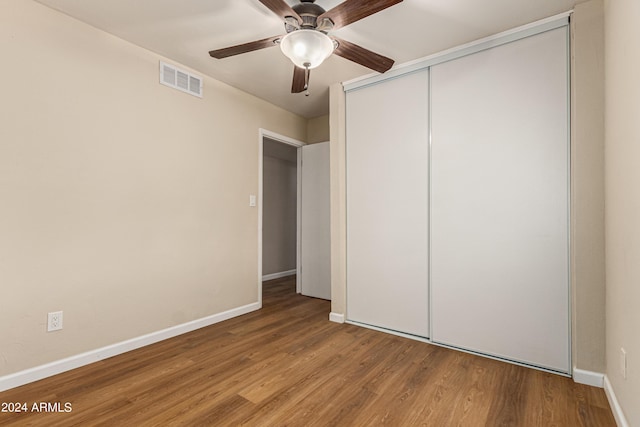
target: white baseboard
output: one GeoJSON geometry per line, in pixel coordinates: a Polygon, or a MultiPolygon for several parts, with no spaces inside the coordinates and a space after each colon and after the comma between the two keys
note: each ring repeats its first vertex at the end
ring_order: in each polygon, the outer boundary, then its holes
{"type": "Polygon", "coordinates": [[[574,382],[591,386],[602,388],[604,387],[604,374],[602,373],[585,370],[579,369],[574,367],[573,372],[573,376],[574,382]]]}
{"type": "Polygon", "coordinates": [[[331,312],[329,316],[329,320],[336,323],[345,323],[345,318],[344,314],[342,314],[331,312]]]}
{"type": "Polygon", "coordinates": [[[618,427],[628,427],[630,426],[626,419],[626,418],[618,401],[611,384],[607,376],[605,374],[604,379],[604,390],[612,410],[615,419],[618,427]]]}
{"type": "Polygon", "coordinates": [[[240,307],[151,333],[94,350],[25,370],[0,377],[0,392],[14,388],[105,359],[167,339],[227,320],[257,310],[261,308],[261,303],[257,302],[240,307]]]}
{"type": "Polygon", "coordinates": [[[291,270],[275,273],[264,275],[262,277],[262,281],[266,281],[280,278],[289,276],[294,275],[297,273],[296,269],[291,270]]]}

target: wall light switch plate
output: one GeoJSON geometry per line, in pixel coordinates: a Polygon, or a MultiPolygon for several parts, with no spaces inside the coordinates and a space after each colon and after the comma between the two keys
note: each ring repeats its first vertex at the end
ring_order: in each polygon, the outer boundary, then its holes
{"type": "Polygon", "coordinates": [[[620,348],[620,373],[625,380],[627,377],[627,356],[626,352],[624,348],[620,348]]]}
{"type": "Polygon", "coordinates": [[[249,206],[251,207],[255,207],[256,205],[256,196],[254,195],[250,195],[249,200],[249,206]]]}

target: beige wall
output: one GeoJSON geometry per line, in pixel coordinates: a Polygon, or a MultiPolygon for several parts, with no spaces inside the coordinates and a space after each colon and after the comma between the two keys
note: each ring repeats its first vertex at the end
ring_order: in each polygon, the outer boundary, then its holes
{"type": "Polygon", "coordinates": [[[264,140],[263,179],[263,275],[285,272],[296,269],[297,231],[297,148],[269,140],[264,140]]]}
{"type": "Polygon", "coordinates": [[[317,143],[325,142],[330,140],[329,115],[325,115],[319,117],[310,119],[308,120],[307,137],[306,141],[310,144],[317,143]]]}
{"type": "Polygon", "coordinates": [[[248,204],[249,194],[258,194],[258,131],[259,127],[304,141],[308,121],[207,77],[202,100],[158,84],[158,56],[28,0],[3,0],[0,4],[0,46],[3,68],[0,84],[0,280],[0,376],[255,302],[258,298],[258,211],[248,204]],[[64,330],[46,333],[46,312],[64,310],[64,330]]]}
{"type": "Polygon", "coordinates": [[[606,346],[607,374],[628,421],[630,426],[640,426],[640,188],[640,3],[636,0],[605,0],[605,72],[606,76],[605,93],[605,166],[606,238],[606,346]],[[621,347],[627,351],[627,379],[623,378],[619,369],[621,347]]]}
{"type": "Polygon", "coordinates": [[[572,231],[573,349],[573,363],[576,368],[603,373],[605,369],[605,263],[604,238],[604,21],[602,0],[593,0],[576,5],[571,21],[572,37],[572,160],[572,220],[571,227],[572,231]]]}

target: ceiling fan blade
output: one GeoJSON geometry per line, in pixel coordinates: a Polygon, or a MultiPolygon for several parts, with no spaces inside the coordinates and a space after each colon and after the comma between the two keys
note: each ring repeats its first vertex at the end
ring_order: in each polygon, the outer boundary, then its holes
{"type": "Polygon", "coordinates": [[[317,22],[321,22],[325,18],[329,18],[334,23],[333,30],[343,27],[399,3],[404,0],[345,0],[344,2],[324,13],[317,18],[317,22]]]}
{"type": "Polygon", "coordinates": [[[291,93],[300,93],[306,90],[306,69],[295,66],[294,67],[293,79],[291,93]]]}
{"type": "Polygon", "coordinates": [[[260,2],[278,16],[284,21],[286,17],[291,16],[298,20],[298,24],[302,22],[301,17],[283,0],[259,0],[260,2]]]}
{"type": "Polygon", "coordinates": [[[340,43],[334,53],[344,58],[352,61],[378,72],[383,73],[389,70],[393,65],[395,61],[394,60],[371,51],[353,43],[334,37],[332,37],[340,43]]]}
{"type": "Polygon", "coordinates": [[[283,37],[281,36],[275,36],[269,38],[242,44],[221,49],[213,50],[209,52],[210,56],[215,58],[220,59],[232,56],[257,50],[274,46],[278,43],[275,42],[283,37]]]}

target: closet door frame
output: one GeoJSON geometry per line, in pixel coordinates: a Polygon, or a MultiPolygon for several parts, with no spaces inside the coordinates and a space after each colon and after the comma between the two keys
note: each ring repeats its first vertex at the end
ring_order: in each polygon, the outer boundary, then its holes
{"type": "MultiPolygon", "coordinates": [[[[551,30],[563,27],[569,27],[569,18],[573,12],[569,11],[488,37],[417,60],[395,66],[392,70],[380,75],[372,75],[360,77],[343,83],[343,89],[347,95],[351,91],[398,77],[422,69],[428,69],[432,66],[515,41],[551,30]]],[[[568,200],[568,234],[569,238],[567,243],[569,263],[567,291],[568,295],[568,316],[569,326],[568,330],[569,366],[568,372],[561,372],[543,367],[532,365],[518,361],[481,353],[436,342],[429,338],[417,337],[413,335],[365,324],[349,321],[348,302],[346,308],[346,322],[410,338],[461,351],[536,369],[564,376],[572,376],[572,292],[571,269],[571,192],[569,187],[568,200]]],[[[429,174],[431,174],[431,117],[429,117],[429,174]]],[[[568,149],[571,150],[570,123],[568,123],[568,131],[567,139],[568,149]]],[[[568,76],[567,98],[570,111],[570,76],[568,76]]],[[[429,282],[429,304],[433,303],[431,296],[431,282],[429,282]]],[[[433,322],[429,319],[430,328],[429,337],[433,336],[432,326],[433,322]]],[[[569,155],[569,176],[571,172],[571,159],[569,155]]],[[[431,237],[429,243],[429,255],[431,258],[431,237]]],[[[570,48],[566,63],[570,64],[570,48]]],[[[429,221],[429,236],[431,236],[431,222],[429,221]]],[[[349,265],[347,258],[345,266],[348,272],[349,265]]],[[[429,102],[429,110],[431,115],[431,101],[430,97],[429,102]]],[[[431,259],[429,259],[429,272],[431,272],[431,259]]],[[[431,210],[431,193],[429,199],[431,210]]],[[[428,307],[431,316],[432,308],[428,307]]],[[[568,114],[568,121],[572,115],[568,114]]],[[[568,70],[570,74],[570,65],[568,70]]]]}

